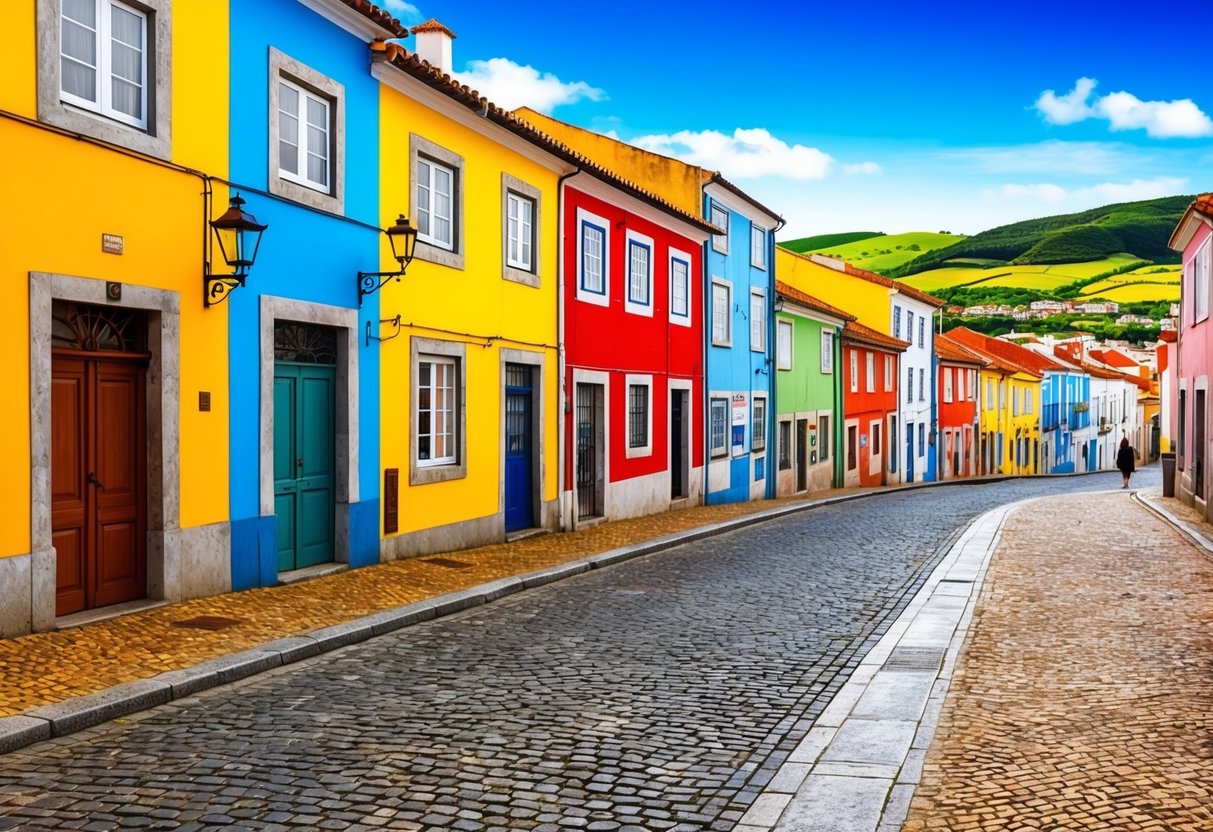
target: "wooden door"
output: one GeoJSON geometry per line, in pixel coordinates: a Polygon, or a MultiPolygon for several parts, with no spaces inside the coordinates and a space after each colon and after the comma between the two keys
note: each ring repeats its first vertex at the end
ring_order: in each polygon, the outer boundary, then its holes
{"type": "Polygon", "coordinates": [[[277,516],[277,566],[279,571],[289,571],[332,561],[334,557],[335,499],[335,446],[334,425],[336,369],[333,365],[276,362],[274,382],[274,454],[275,512],[277,516]]]}
{"type": "Polygon", "coordinates": [[[98,357],[57,353],[52,358],[51,431],[51,485],[52,541],[56,551],[57,577],[56,614],[61,615],[143,598],[146,593],[146,434],[145,373],[142,360],[120,356],[98,357]]]}
{"type": "Polygon", "coordinates": [[[533,389],[532,384],[532,368],[526,365],[506,364],[505,454],[505,512],[504,525],[507,532],[534,527],[534,501],[535,503],[532,414],[533,389]]]}

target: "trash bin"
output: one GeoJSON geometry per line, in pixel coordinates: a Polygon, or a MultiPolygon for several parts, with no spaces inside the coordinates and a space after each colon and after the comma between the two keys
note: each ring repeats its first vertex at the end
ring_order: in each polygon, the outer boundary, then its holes
{"type": "Polygon", "coordinates": [[[1164,497],[1174,497],[1175,491],[1176,455],[1174,452],[1165,452],[1161,454],[1162,470],[1162,484],[1164,497]]]}

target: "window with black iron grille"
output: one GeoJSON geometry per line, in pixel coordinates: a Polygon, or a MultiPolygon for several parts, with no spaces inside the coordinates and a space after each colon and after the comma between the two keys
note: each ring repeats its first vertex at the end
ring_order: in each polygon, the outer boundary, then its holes
{"type": "Polygon", "coordinates": [[[792,468],[791,453],[791,421],[781,421],[779,424],[779,461],[778,465],[780,470],[788,470],[792,468]]]}
{"type": "Polygon", "coordinates": [[[649,445],[648,433],[649,389],[647,385],[629,385],[629,448],[643,448],[649,445]]]}

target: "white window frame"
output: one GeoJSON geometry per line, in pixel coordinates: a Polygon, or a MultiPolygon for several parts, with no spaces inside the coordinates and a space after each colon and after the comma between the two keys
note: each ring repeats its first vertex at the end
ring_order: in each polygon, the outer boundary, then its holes
{"type": "Polygon", "coordinates": [[[714,459],[727,457],[729,453],[730,423],[730,400],[726,397],[715,396],[710,398],[709,409],[709,431],[710,457],[714,459]],[[716,442],[716,428],[718,416],[720,428],[720,443],[716,442]]]}
{"type": "Polygon", "coordinates": [[[764,271],[766,270],[766,230],[754,223],[751,223],[751,266],[764,271]]]}
{"type": "Polygon", "coordinates": [[[656,248],[653,238],[628,230],[625,235],[624,280],[625,312],[652,317],[654,305],[654,264],[656,248]],[[633,248],[647,252],[647,258],[643,274],[633,273],[633,248]],[[634,294],[637,276],[640,278],[639,285],[647,295],[647,299],[639,300],[634,294]]]}
{"type": "Polygon", "coordinates": [[[625,392],[623,399],[625,426],[625,437],[626,457],[631,458],[651,456],[653,451],[653,413],[654,409],[653,380],[652,375],[628,374],[625,377],[625,392]],[[644,415],[646,428],[645,443],[633,446],[631,410],[631,395],[633,387],[646,389],[646,411],[644,415]]]}
{"type": "Polygon", "coordinates": [[[869,393],[874,393],[876,388],[875,381],[875,353],[871,351],[865,351],[865,390],[869,393]]]}
{"type": "Polygon", "coordinates": [[[834,347],[835,331],[828,329],[823,329],[821,333],[821,345],[820,370],[822,374],[833,374],[833,369],[834,347]]]}
{"type": "Polygon", "coordinates": [[[750,295],[750,307],[749,312],[750,322],[750,350],[754,352],[766,353],[766,347],[767,320],[766,307],[766,294],[764,290],[751,288],[750,295]]]}
{"type": "Polygon", "coordinates": [[[914,368],[910,367],[907,367],[907,395],[906,402],[913,402],[913,394],[914,368]]]}
{"type": "Polygon", "coordinates": [[[713,277],[711,283],[711,310],[712,318],[710,322],[711,328],[711,342],[713,346],[732,347],[733,314],[732,283],[722,278],[713,277]],[[723,335],[718,333],[716,304],[717,304],[718,289],[723,290],[725,303],[722,321],[725,329],[723,335]]]}
{"type": "MultiPolygon", "coordinates": [[[[274,195],[321,210],[339,214],[344,212],[344,183],[345,95],[344,86],[270,46],[269,57],[269,190],[274,195]],[[286,84],[300,95],[301,104],[309,97],[328,104],[328,186],[321,185],[282,167],[280,155],[281,121],[280,84],[286,84]]],[[[295,141],[306,141],[306,119],[299,120],[299,128],[304,138],[297,131],[295,141]]],[[[299,147],[299,162],[306,172],[306,144],[299,147]]]]}
{"type": "Polygon", "coordinates": [[[533,249],[534,229],[535,201],[529,197],[510,190],[506,197],[507,253],[507,266],[524,271],[534,271],[534,253],[533,249]]]}
{"type": "Polygon", "coordinates": [[[831,457],[832,445],[831,416],[829,412],[818,412],[817,420],[818,451],[819,455],[818,462],[821,463],[828,462],[831,457]]]}
{"type": "Polygon", "coordinates": [[[763,395],[751,395],[751,452],[758,453],[765,451],[766,443],[767,407],[767,397],[763,395]]]}
{"type": "Polygon", "coordinates": [[[606,219],[583,209],[578,209],[576,216],[576,254],[577,258],[576,269],[576,298],[581,301],[605,307],[609,306],[611,282],[610,275],[610,249],[611,223],[606,219]],[[601,283],[601,290],[587,288],[585,280],[585,253],[584,249],[585,233],[587,226],[602,232],[601,283]]]}
{"type": "Polygon", "coordinates": [[[794,325],[791,320],[777,319],[777,370],[791,370],[793,366],[793,353],[794,325]]]}
{"type": "Polygon", "coordinates": [[[893,378],[894,374],[893,361],[893,356],[886,354],[884,357],[884,392],[893,392],[893,378]]]}
{"type": "Polygon", "coordinates": [[[709,210],[709,223],[721,229],[723,233],[712,235],[712,251],[723,254],[729,254],[729,209],[714,200],[711,200],[709,210]]]}
{"type": "Polygon", "coordinates": [[[428,219],[429,231],[418,231],[417,242],[426,244],[449,251],[455,250],[458,237],[456,196],[458,173],[457,169],[438,160],[421,155],[417,161],[416,169],[419,174],[425,169],[428,184],[424,200],[421,191],[422,185],[420,175],[414,182],[415,216],[419,224],[422,217],[428,219]],[[436,205],[439,192],[435,187],[435,174],[440,172],[446,174],[449,179],[450,191],[447,195],[450,206],[449,214],[439,214],[436,205]],[[449,230],[449,238],[439,237],[435,232],[436,220],[446,220],[449,230]]]}
{"type": "Polygon", "coordinates": [[[925,380],[925,371],[923,368],[919,368],[918,373],[918,381],[919,393],[918,400],[921,402],[925,401],[925,393],[926,389],[925,380]]]}
{"type": "Polygon", "coordinates": [[[918,345],[919,349],[925,349],[925,317],[920,315],[918,321],[919,319],[918,345]]]}
{"type": "Polygon", "coordinates": [[[944,403],[953,403],[953,368],[949,367],[943,367],[943,391],[942,395],[944,403]]]}
{"type": "MultiPolygon", "coordinates": [[[[462,270],[465,266],[465,162],[463,157],[417,134],[410,134],[410,179],[409,194],[410,216],[415,226],[419,228],[423,207],[419,201],[420,174],[423,166],[430,166],[430,181],[432,185],[432,171],[436,166],[452,173],[451,189],[450,240],[443,240],[430,233],[418,233],[415,245],[415,258],[462,270]]],[[[424,210],[430,213],[433,200],[431,187],[424,210]]]]}
{"type": "Polygon", "coordinates": [[[280,76],[278,80],[279,88],[278,107],[273,116],[279,120],[277,130],[280,144],[283,140],[291,141],[296,147],[297,169],[293,170],[284,167],[280,150],[278,164],[278,176],[301,186],[324,193],[329,193],[332,185],[333,151],[332,133],[333,113],[333,102],[328,97],[321,95],[285,76],[280,76]],[[308,119],[308,104],[313,101],[324,108],[325,125],[324,182],[309,177],[309,129],[313,126],[308,119]],[[282,127],[283,106],[282,86],[296,93],[299,106],[298,112],[289,115],[296,121],[296,129],[293,136],[285,136],[282,127]]]}
{"type": "MultiPolygon", "coordinates": [[[[148,86],[154,67],[149,61],[148,36],[150,21],[147,13],[119,0],[93,0],[96,23],[93,43],[97,64],[91,67],[94,73],[94,99],[85,98],[63,89],[61,73],[59,92],[61,101],[142,130],[146,129],[148,122],[148,86]],[[114,7],[141,20],[139,47],[142,61],[139,106],[142,117],[136,117],[114,108],[112,100],[113,72],[113,48],[112,13],[114,7]]],[[[81,61],[62,52],[62,42],[60,29],[60,60],[66,60],[86,66],[81,61]]],[[[64,24],[63,5],[59,3],[60,27],[64,24]]],[[[73,22],[83,28],[83,23],[73,22]]]]}
{"type": "Polygon", "coordinates": [[[669,321],[674,324],[688,327],[692,326],[694,303],[693,295],[692,266],[693,261],[692,257],[688,252],[671,248],[669,252],[669,277],[670,281],[669,310],[669,321]],[[678,265],[683,267],[683,277],[685,281],[683,289],[683,295],[685,299],[685,311],[681,312],[677,311],[675,302],[677,285],[678,265]]]}
{"type": "Polygon", "coordinates": [[[42,122],[162,159],[171,159],[172,71],[172,0],[139,0],[137,6],[117,0],[97,0],[98,30],[110,27],[110,6],[117,6],[142,17],[142,65],[141,120],[106,105],[110,95],[112,73],[105,71],[110,64],[112,48],[103,48],[101,35],[97,35],[96,102],[74,95],[63,90],[62,55],[63,0],[35,0],[36,12],[37,117],[42,122]]]}
{"type": "Polygon", "coordinates": [[[901,335],[902,308],[898,305],[894,305],[893,310],[893,321],[894,337],[900,339],[901,335]]]}
{"type": "Polygon", "coordinates": [[[1213,282],[1213,257],[1211,257],[1211,246],[1213,246],[1213,236],[1205,240],[1195,251],[1192,258],[1193,322],[1198,323],[1209,317],[1209,305],[1211,286],[1213,282]]]}
{"type": "Polygon", "coordinates": [[[542,203],[540,189],[503,171],[501,179],[502,201],[502,259],[503,265],[502,278],[536,288],[540,287],[540,271],[542,203]],[[511,201],[524,201],[530,205],[531,212],[529,233],[526,238],[530,248],[530,262],[512,256],[511,249],[513,232],[511,228],[512,222],[510,214],[511,201]]]}
{"type": "Polygon", "coordinates": [[[413,337],[410,344],[410,376],[409,435],[410,485],[419,485],[462,478],[467,476],[466,433],[467,391],[466,370],[466,344],[432,339],[413,337]],[[455,452],[438,459],[422,460],[419,453],[420,419],[420,366],[422,362],[453,364],[455,376],[454,381],[455,408],[453,444],[455,452]]]}
{"type": "Polygon", "coordinates": [[[853,347],[849,354],[849,359],[850,377],[849,386],[850,392],[855,393],[859,392],[858,375],[859,362],[858,359],[858,350],[853,347]]]}

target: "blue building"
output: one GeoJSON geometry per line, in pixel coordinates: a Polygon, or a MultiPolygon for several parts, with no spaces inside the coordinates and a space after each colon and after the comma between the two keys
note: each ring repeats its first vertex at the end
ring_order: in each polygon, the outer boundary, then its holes
{"type": "Polygon", "coordinates": [[[1090,400],[1090,376],[1079,366],[1073,363],[1065,356],[1056,354],[1048,344],[1032,343],[1025,345],[1041,357],[1040,371],[1043,377],[1041,384],[1042,473],[1073,473],[1089,470],[1086,460],[1089,455],[1088,444],[1092,435],[1089,404],[1090,400]]]}
{"type": "Polygon", "coordinates": [[[773,361],[775,282],[774,234],[783,224],[782,219],[716,173],[703,176],[704,217],[723,232],[705,243],[705,386],[708,416],[705,499],[708,504],[746,501],[774,496],[776,472],[767,449],[774,450],[775,377],[773,361]]]}
{"type": "Polygon", "coordinates": [[[407,36],[406,28],[372,5],[341,0],[232,0],[230,7],[230,186],[247,201],[246,209],[268,227],[246,285],[228,295],[230,363],[232,586],[236,589],[277,584],[285,573],[374,563],[379,561],[379,366],[377,345],[368,346],[363,332],[380,317],[377,295],[360,298],[357,272],[377,270],[382,242],[380,229],[392,223],[379,206],[379,83],[370,76],[370,41],[407,36]]]}

